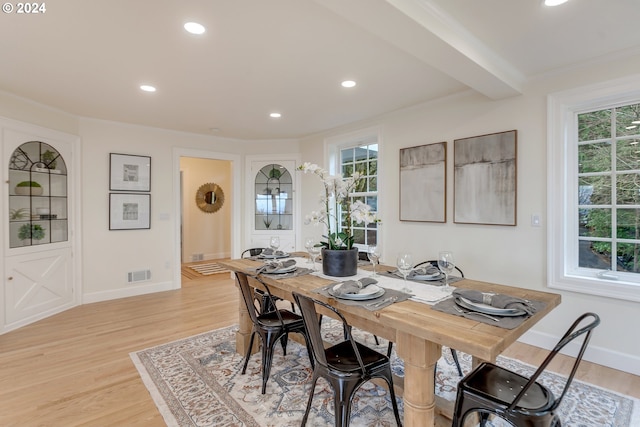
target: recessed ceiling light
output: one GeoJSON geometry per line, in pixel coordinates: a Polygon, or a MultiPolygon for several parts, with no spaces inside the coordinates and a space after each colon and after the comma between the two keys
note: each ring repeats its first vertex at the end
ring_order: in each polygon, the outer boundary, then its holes
{"type": "Polygon", "coordinates": [[[342,87],[349,88],[355,87],[356,86],[356,82],[352,80],[346,80],[341,83],[342,87]]]}
{"type": "Polygon", "coordinates": [[[184,26],[185,30],[192,34],[197,34],[195,35],[203,34],[205,31],[205,27],[202,25],[198,23],[194,22],[188,22],[184,24],[184,26]]]}
{"type": "Polygon", "coordinates": [[[157,89],[153,86],[149,85],[142,85],[141,84],[140,89],[146,92],[155,92],[156,90],[157,89]]]}
{"type": "Polygon", "coordinates": [[[279,118],[281,117],[281,113],[273,112],[275,113],[270,113],[270,117],[273,118],[279,118]]]}
{"type": "Polygon", "coordinates": [[[630,126],[626,126],[625,129],[628,130],[634,129],[638,127],[637,125],[632,125],[630,126]]]}
{"type": "Polygon", "coordinates": [[[640,120],[635,120],[630,123],[635,124],[637,125],[640,124],[640,120]]]}
{"type": "Polygon", "coordinates": [[[544,3],[547,6],[557,6],[562,4],[568,1],[569,0],[545,0],[544,3]]]}

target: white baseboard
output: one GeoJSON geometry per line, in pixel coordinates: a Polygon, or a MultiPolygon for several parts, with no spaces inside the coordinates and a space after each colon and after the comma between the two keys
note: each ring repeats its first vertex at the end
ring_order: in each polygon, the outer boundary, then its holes
{"type": "MultiPolygon", "coordinates": [[[[587,349],[583,358],[584,360],[621,371],[640,376],[640,357],[636,355],[622,353],[602,347],[594,346],[590,344],[587,349]]],[[[534,331],[527,331],[519,340],[520,342],[549,350],[556,345],[560,338],[552,335],[534,331]]],[[[569,344],[561,353],[575,356],[579,350],[579,344],[574,342],[569,344]]]]}
{"type": "Polygon", "coordinates": [[[91,293],[87,293],[82,296],[82,304],[92,303],[141,295],[177,289],[172,282],[162,282],[160,283],[156,283],[142,284],[113,290],[103,291],[91,293]]]}
{"type": "Polygon", "coordinates": [[[216,260],[221,259],[230,258],[230,253],[222,252],[218,253],[204,254],[204,260],[216,260]]]}

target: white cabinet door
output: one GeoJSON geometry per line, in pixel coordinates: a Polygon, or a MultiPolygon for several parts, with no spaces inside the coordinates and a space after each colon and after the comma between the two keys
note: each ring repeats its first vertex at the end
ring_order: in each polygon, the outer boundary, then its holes
{"type": "Polygon", "coordinates": [[[5,257],[5,276],[6,274],[5,289],[5,310],[6,326],[13,329],[67,309],[74,305],[73,292],[73,275],[71,249],[70,247],[5,257]]]}

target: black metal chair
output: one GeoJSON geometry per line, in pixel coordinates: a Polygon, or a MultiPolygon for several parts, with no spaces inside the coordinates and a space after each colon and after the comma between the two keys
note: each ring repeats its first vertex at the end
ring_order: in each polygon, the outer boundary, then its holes
{"type": "Polygon", "coordinates": [[[478,412],[480,416],[480,425],[484,426],[491,414],[497,415],[517,427],[561,427],[561,421],[555,412],[569,388],[589,342],[593,330],[600,322],[599,315],[592,313],[585,313],[578,318],[567,331],[531,377],[529,378],[490,363],[482,363],[459,382],[452,427],[461,427],[468,415],[478,412]],[[559,397],[555,398],[551,390],[536,381],[560,350],[573,340],[585,335],[570,373],[559,397]],[[581,328],[577,329],[588,318],[592,318],[590,322],[581,328]]]}
{"type": "MultiPolygon", "coordinates": [[[[242,374],[245,374],[256,334],[261,338],[262,368],[262,394],[265,394],[266,386],[270,372],[274,348],[277,342],[281,341],[285,356],[288,339],[288,334],[294,332],[304,336],[309,350],[309,342],[303,320],[300,315],[284,309],[276,309],[265,312],[260,311],[254,303],[254,294],[251,290],[247,274],[236,272],[236,278],[253,325],[249,345],[246,352],[242,374]]],[[[267,285],[258,278],[252,276],[256,281],[256,285],[261,286],[266,297],[270,299],[272,307],[275,307],[275,303],[267,285]]],[[[309,351],[311,362],[313,367],[313,360],[309,351]]]]}
{"type": "MultiPolygon", "coordinates": [[[[426,265],[426,264],[430,264],[436,268],[440,268],[438,266],[438,261],[436,260],[429,260],[417,264],[413,267],[416,268],[426,265]]],[[[460,277],[464,278],[464,274],[461,269],[457,266],[455,266],[455,269],[460,277]]]]}
{"type": "Polygon", "coordinates": [[[390,392],[390,396],[397,425],[401,425],[393,384],[390,361],[388,357],[362,344],[355,341],[351,333],[351,327],[341,313],[331,306],[320,301],[295,293],[294,298],[302,314],[307,331],[314,362],[313,376],[309,399],[301,426],[305,426],[309,415],[317,380],[321,377],[331,384],[334,394],[335,426],[345,427],[349,426],[352,399],[354,394],[363,383],[375,378],[380,378],[386,381],[390,392]],[[343,342],[329,347],[325,349],[320,326],[316,309],[316,304],[331,310],[342,321],[347,337],[343,342]]]}
{"type": "MultiPolygon", "coordinates": [[[[263,291],[256,288],[255,291],[255,298],[259,301],[260,307],[260,312],[266,312],[274,310],[276,306],[270,306],[271,302],[271,299],[267,297],[263,291]]],[[[265,248],[250,248],[242,252],[241,258],[250,257],[254,257],[260,255],[265,248]]],[[[275,302],[281,300],[281,298],[272,295],[272,300],[275,302]]],[[[296,312],[295,311],[295,307],[293,302],[291,302],[292,311],[296,312]]]]}

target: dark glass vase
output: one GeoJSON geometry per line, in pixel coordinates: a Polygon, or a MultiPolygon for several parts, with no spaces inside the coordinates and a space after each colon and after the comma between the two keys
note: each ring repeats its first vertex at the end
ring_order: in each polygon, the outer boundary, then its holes
{"type": "Polygon", "coordinates": [[[323,274],[336,277],[343,277],[356,275],[358,262],[358,248],[353,248],[349,250],[336,250],[322,249],[322,260],[323,274]]]}

